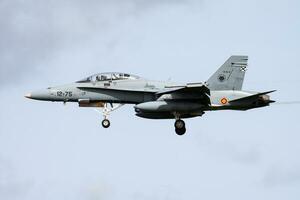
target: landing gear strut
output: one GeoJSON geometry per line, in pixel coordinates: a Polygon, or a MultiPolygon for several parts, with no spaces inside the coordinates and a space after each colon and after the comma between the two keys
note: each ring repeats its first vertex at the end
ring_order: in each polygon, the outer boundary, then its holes
{"type": "MultiPolygon", "coordinates": [[[[125,104],[119,104],[115,105],[117,104],[108,103],[104,103],[103,110],[102,109],[102,114],[104,117],[104,121],[103,119],[102,124],[103,128],[109,128],[111,124],[108,118],[109,114],[113,111],[117,110],[119,108],[125,104]],[[109,106],[110,104],[110,108],[109,106]]],[[[97,110],[95,110],[98,112],[101,112],[97,110]]]]}
{"type": "Polygon", "coordinates": [[[179,119],[177,119],[174,125],[175,127],[175,131],[177,135],[184,135],[186,132],[185,122],[183,120],[179,119]]]}

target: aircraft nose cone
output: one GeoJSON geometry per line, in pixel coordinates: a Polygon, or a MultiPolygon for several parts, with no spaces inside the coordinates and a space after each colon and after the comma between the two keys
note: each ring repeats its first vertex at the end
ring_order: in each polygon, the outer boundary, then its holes
{"type": "Polygon", "coordinates": [[[49,91],[47,90],[37,90],[39,91],[34,91],[29,93],[24,96],[27,98],[37,100],[48,100],[50,98],[49,91]]]}
{"type": "Polygon", "coordinates": [[[27,93],[25,96],[25,97],[30,99],[32,97],[31,93],[27,93]]]}

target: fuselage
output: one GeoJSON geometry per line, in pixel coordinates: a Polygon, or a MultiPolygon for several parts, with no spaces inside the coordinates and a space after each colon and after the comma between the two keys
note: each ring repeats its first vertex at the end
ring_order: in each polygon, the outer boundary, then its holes
{"type": "Polygon", "coordinates": [[[102,103],[137,104],[144,105],[142,113],[138,105],[136,108],[137,115],[141,117],[158,119],[163,118],[174,118],[172,113],[177,112],[181,113],[182,118],[201,116],[204,111],[232,109],[233,110],[245,110],[268,105],[268,103],[238,105],[230,104],[231,101],[252,95],[257,94],[257,92],[244,91],[226,90],[210,91],[210,105],[203,105],[197,100],[198,96],[192,93],[188,95],[168,94],[162,95],[158,97],[156,93],[172,88],[183,87],[187,84],[182,84],[163,81],[153,81],[137,77],[129,79],[108,79],[102,80],[94,79],[80,81],[73,83],[54,87],[50,87],[46,89],[33,92],[27,95],[28,98],[45,101],[78,102],[81,107],[98,107],[103,105],[102,103]],[[147,103],[146,105],[142,103],[147,103]]]}
{"type": "Polygon", "coordinates": [[[77,102],[81,100],[89,100],[92,102],[97,101],[113,103],[117,103],[136,104],[148,101],[155,100],[155,93],[159,91],[165,87],[166,83],[162,82],[154,81],[148,81],[143,79],[141,80],[126,80],[104,81],[95,82],[87,83],[73,83],[59,86],[51,87],[45,89],[32,92],[26,96],[38,100],[50,101],[77,102]]]}
{"type": "Polygon", "coordinates": [[[189,83],[183,84],[166,81],[155,81],[149,80],[133,75],[125,73],[102,73],[93,75],[74,83],[49,88],[31,93],[25,97],[38,100],[49,101],[78,102],[80,107],[97,107],[102,108],[104,119],[102,122],[102,127],[107,128],[111,125],[107,118],[110,112],[120,107],[113,104],[135,104],[134,108],[137,116],[150,119],[175,119],[175,130],[178,135],[182,135],[186,132],[185,123],[181,118],[188,118],[202,116],[206,111],[225,110],[247,110],[267,106],[273,102],[268,94],[275,91],[260,92],[243,91],[242,88],[245,74],[248,64],[248,56],[232,56],[204,83],[189,83]]]}

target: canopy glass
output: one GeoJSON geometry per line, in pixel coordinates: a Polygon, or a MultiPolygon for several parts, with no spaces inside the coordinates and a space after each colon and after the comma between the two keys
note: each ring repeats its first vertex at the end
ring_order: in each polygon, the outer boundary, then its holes
{"type": "Polygon", "coordinates": [[[76,82],[78,83],[95,82],[105,81],[122,80],[135,80],[141,78],[137,76],[125,73],[111,72],[109,73],[101,73],[93,75],[79,81],[76,82]]]}

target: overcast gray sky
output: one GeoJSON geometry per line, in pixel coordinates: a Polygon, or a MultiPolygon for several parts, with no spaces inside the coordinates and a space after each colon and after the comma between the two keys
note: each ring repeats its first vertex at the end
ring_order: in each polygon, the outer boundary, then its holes
{"type": "Polygon", "coordinates": [[[283,199],[296,200],[300,198],[300,142],[299,105],[281,105],[244,112],[227,111],[207,113],[201,118],[187,120],[188,134],[179,138],[173,131],[173,120],[152,121],[135,117],[132,106],[127,106],[111,114],[112,127],[107,130],[101,128],[102,117],[91,109],[78,108],[77,104],[63,104],[33,101],[23,98],[24,94],[33,90],[75,81],[93,73],[108,71],[120,71],[132,73],[151,79],[185,82],[204,81],[232,54],[249,55],[249,66],[244,85],[245,90],[266,91],[272,89],[278,90],[272,97],[279,101],[296,101],[300,99],[300,63],[299,59],[300,47],[300,2],[296,0],[275,1],[205,0],[71,0],[60,1],[26,0],[0,0],[0,7],[0,171],[0,199],[11,200],[63,200],[67,199],[82,200],[135,200],[198,200],[283,199]]]}

